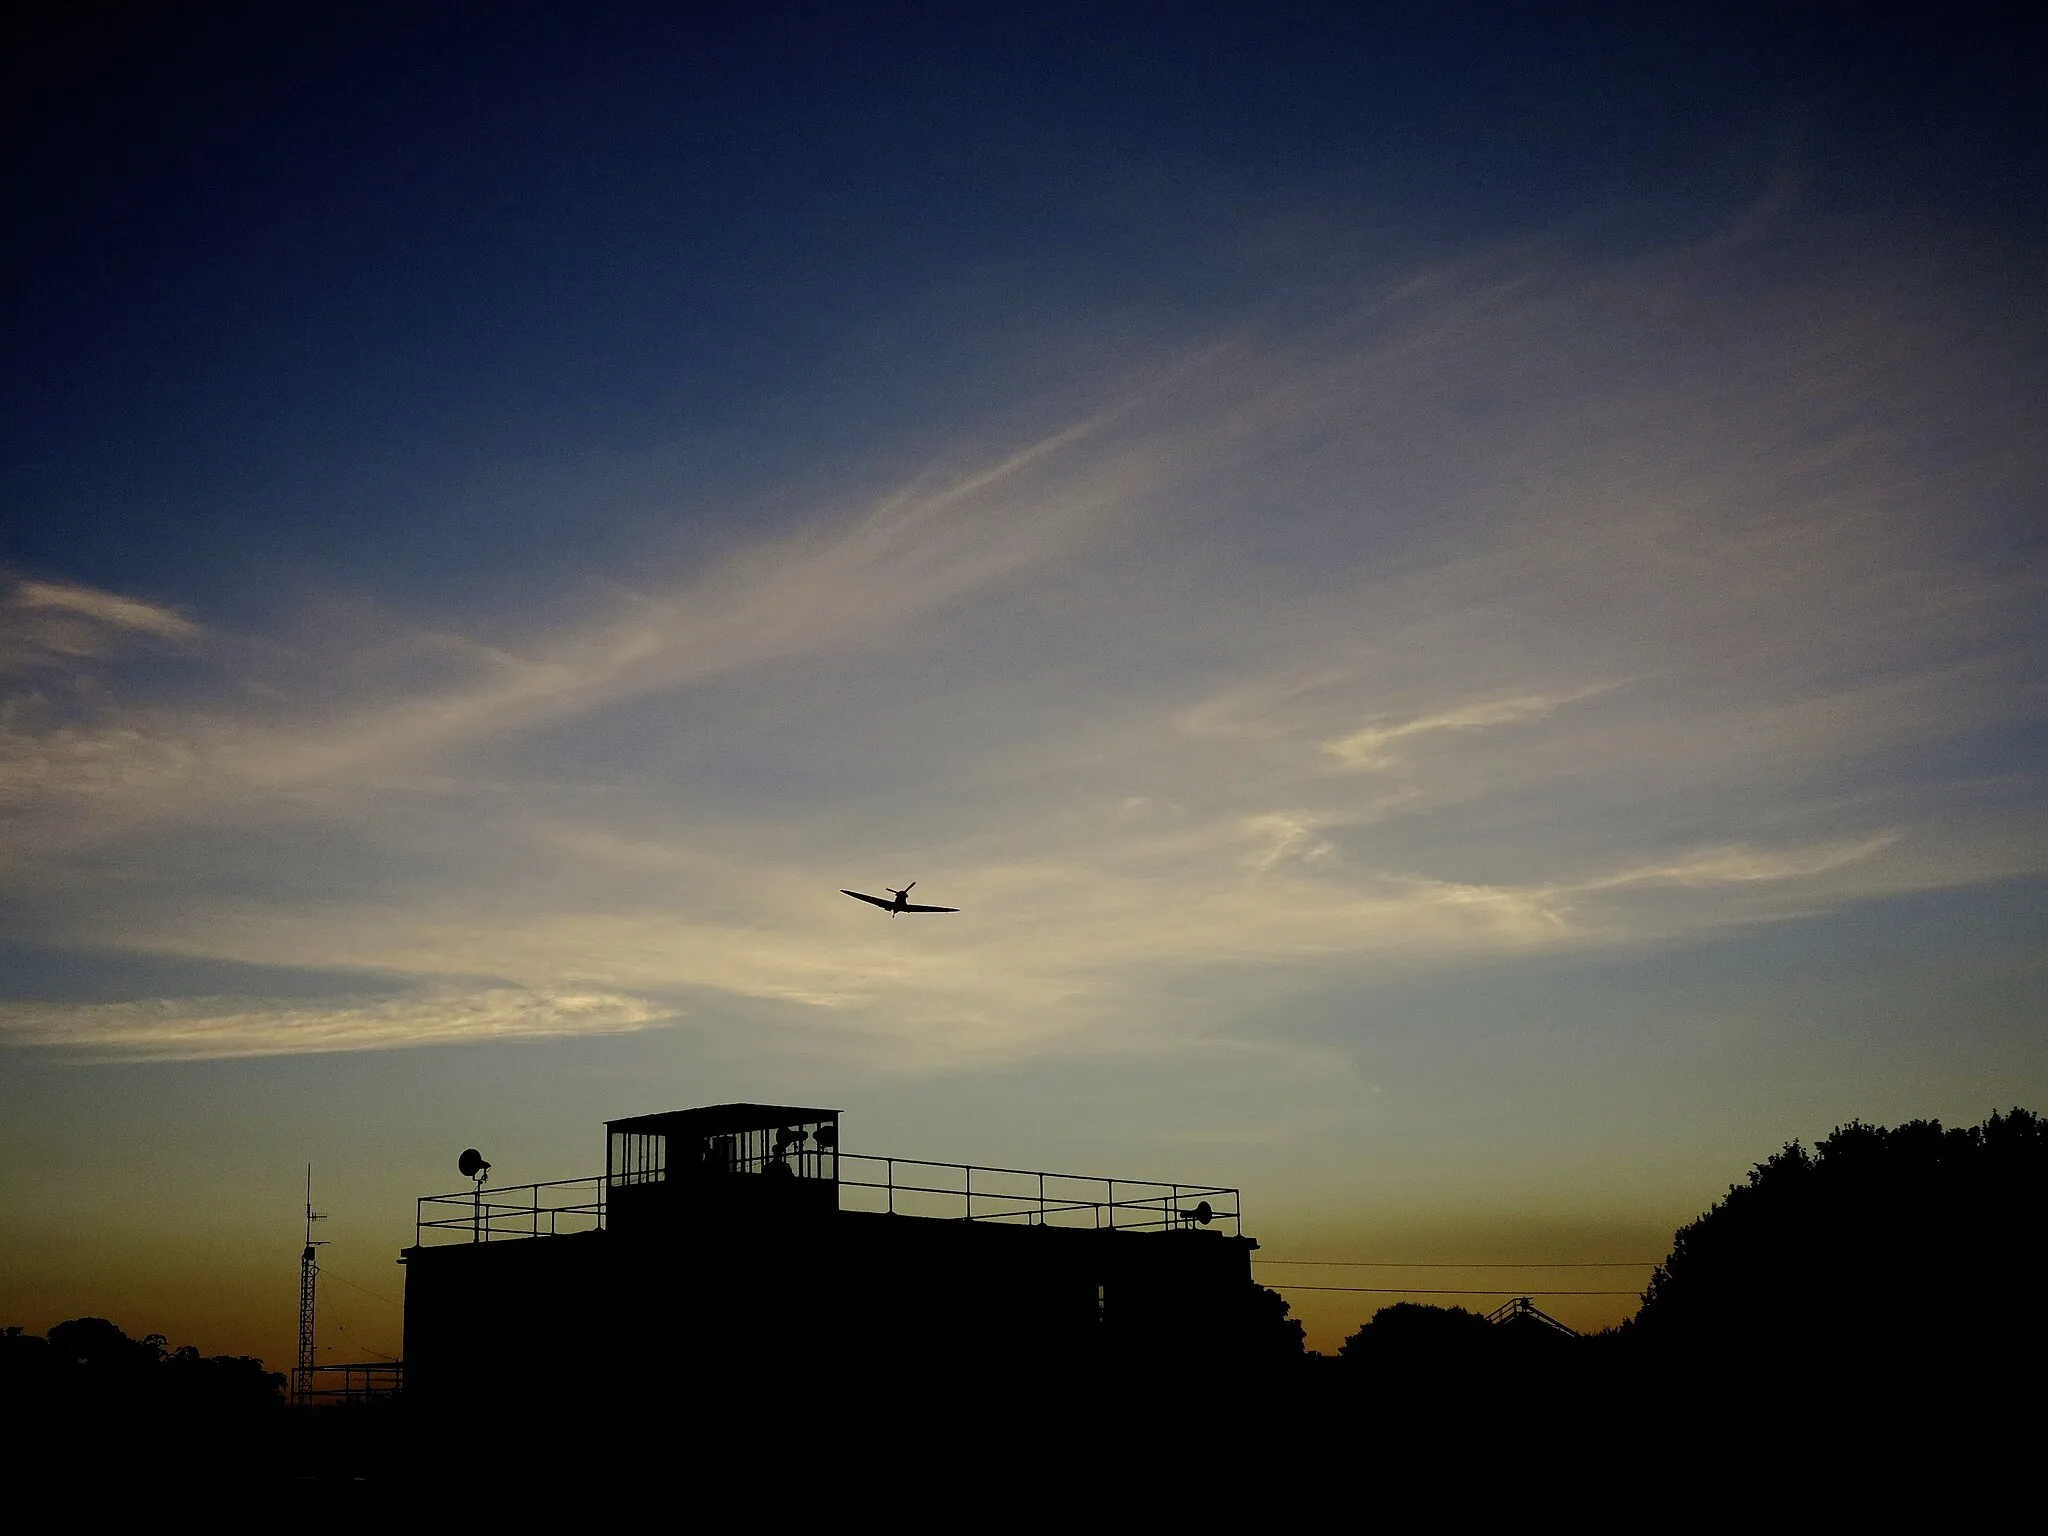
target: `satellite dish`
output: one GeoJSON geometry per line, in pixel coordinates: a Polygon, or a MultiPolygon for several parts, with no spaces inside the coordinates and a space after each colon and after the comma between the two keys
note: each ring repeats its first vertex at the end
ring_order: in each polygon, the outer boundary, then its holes
{"type": "Polygon", "coordinates": [[[465,1178],[480,1179],[491,1167],[476,1148],[468,1148],[461,1153],[458,1162],[459,1171],[465,1178]]]}

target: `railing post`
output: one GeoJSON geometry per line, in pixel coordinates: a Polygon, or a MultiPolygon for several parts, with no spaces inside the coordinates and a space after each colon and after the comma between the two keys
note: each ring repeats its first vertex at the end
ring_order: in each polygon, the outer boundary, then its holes
{"type": "Polygon", "coordinates": [[[887,1210],[888,1214],[894,1214],[893,1198],[894,1194],[893,1171],[893,1156],[885,1159],[886,1168],[887,1210]]]}
{"type": "Polygon", "coordinates": [[[969,1221],[973,1220],[972,1207],[972,1165],[964,1165],[965,1219],[969,1221]]]}

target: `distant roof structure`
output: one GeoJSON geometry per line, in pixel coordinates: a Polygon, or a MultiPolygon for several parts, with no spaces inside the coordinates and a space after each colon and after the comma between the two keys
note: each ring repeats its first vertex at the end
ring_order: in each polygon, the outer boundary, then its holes
{"type": "Polygon", "coordinates": [[[1537,1307],[1531,1297],[1514,1297],[1487,1314],[1487,1321],[1520,1334],[1550,1334],[1571,1338],[1580,1337],[1578,1331],[1537,1307]]]}

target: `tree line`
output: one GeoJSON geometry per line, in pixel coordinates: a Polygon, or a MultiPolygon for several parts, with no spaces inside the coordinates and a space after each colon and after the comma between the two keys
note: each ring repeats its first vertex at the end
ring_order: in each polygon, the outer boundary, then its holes
{"type": "MultiPolygon", "coordinates": [[[[1274,1466],[1301,1455],[1352,1456],[1362,1444],[1444,1456],[1503,1423],[1525,1434],[1606,1433],[1639,1456],[1689,1442],[1664,1430],[1681,1421],[1703,1435],[1760,1413],[1812,1412],[1829,1433],[1865,1436],[1874,1424],[1920,1437],[1967,1423],[1973,1448],[2015,1421],[1990,1410],[2016,1392],[2031,1402],[2048,1359],[2048,1314],[2032,1293],[2047,1254],[2048,1120],[2018,1108],[1963,1129],[1919,1119],[1891,1128],[1851,1122],[1811,1147],[1789,1142],[1678,1233],[1631,1320],[1598,1334],[1576,1337],[1528,1309],[1494,1322],[1465,1308],[1403,1302],[1378,1309],[1331,1358],[1308,1354],[1279,1294],[1253,1286],[1230,1349],[1200,1329],[1189,1335],[1179,1372],[1108,1371],[1084,1382],[1040,1382],[1009,1405],[1012,1427],[1035,1435],[1054,1423],[1081,1442],[1153,1425],[1165,1450],[1220,1437],[1274,1466]]],[[[74,1446],[136,1447],[152,1436],[355,1477],[364,1465],[404,1465],[402,1432],[374,1416],[331,1416],[323,1423],[282,1413],[285,1378],[249,1356],[206,1356],[154,1334],[132,1339],[107,1318],[75,1318],[39,1335],[0,1329],[0,1408],[74,1446]]],[[[975,1415],[944,1400],[964,1437],[975,1415]]],[[[984,1382],[980,1403],[1006,1400],[1000,1383],[984,1382]]]]}
{"type": "Polygon", "coordinates": [[[67,1409],[141,1411],[154,1414],[244,1417],[265,1414],[283,1406],[285,1378],[252,1356],[204,1355],[193,1345],[172,1348],[160,1332],[133,1339],[108,1318],[84,1317],[61,1322],[40,1336],[11,1325],[0,1331],[0,1389],[15,1405],[61,1414],[67,1409]]]}
{"type": "Polygon", "coordinates": [[[2048,1240],[2041,1214],[2048,1185],[2048,1120],[2019,1107],[1972,1127],[1946,1128],[1932,1119],[1887,1128],[1852,1121],[1809,1149],[1796,1140],[1758,1164],[1705,1213],[1676,1232],[1670,1253],[1653,1272],[1636,1316],[1602,1333],[1577,1339],[1521,1314],[1494,1325],[1466,1308],[1404,1302],[1383,1308],[1345,1340],[1338,1358],[1347,1371],[1399,1376],[1484,1372],[1566,1376],[1584,1371],[1652,1369],[1697,1381],[1741,1377],[1822,1381],[1880,1380],[1895,1387],[1939,1376],[1958,1381],[2000,1374],[2026,1377],[2048,1362],[2048,1313],[2035,1298],[2048,1240]]]}

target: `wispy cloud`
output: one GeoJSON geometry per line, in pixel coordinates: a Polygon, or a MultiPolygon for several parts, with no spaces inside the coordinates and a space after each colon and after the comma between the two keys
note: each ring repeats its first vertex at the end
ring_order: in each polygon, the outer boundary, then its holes
{"type": "MultiPolygon", "coordinates": [[[[2048,867],[2038,788],[2020,767],[1990,773],[1972,746],[2044,714],[2028,646],[2038,595],[2023,567],[1982,555],[2001,497],[2042,470],[2018,425],[2025,370],[1909,274],[1759,274],[1751,241],[1586,273],[1531,251],[1399,283],[1309,337],[1247,337],[1159,370],[1111,411],[1076,405],[1062,430],[860,506],[817,505],[798,534],[613,594],[579,618],[473,638],[451,623],[379,643],[433,652],[438,681],[363,685],[357,656],[307,657],[304,689],[221,670],[213,692],[52,698],[27,688],[0,717],[0,889],[38,933],[70,943],[283,966],[373,967],[417,982],[414,1001],[288,1016],[236,1004],[116,1004],[10,1013],[6,1039],[148,1052],[389,1046],[405,1040],[644,1027],[670,998],[755,1004],[907,1064],[1070,1051],[1078,1039],[1159,1040],[1247,995],[1354,968],[1647,944],[2048,867]],[[895,922],[837,896],[840,886],[915,878],[960,916],[895,922]]],[[[87,626],[66,656],[89,661],[110,634],[194,644],[195,621],[104,593],[16,606],[87,626]]]]}
{"type": "Polygon", "coordinates": [[[674,1020],[675,1011],[634,997],[597,991],[555,992],[499,987],[468,991],[443,990],[371,1002],[284,1003],[242,998],[170,998],[139,1002],[84,1004],[0,1003],[0,1043],[60,1047],[86,1060],[124,1059],[187,1060],[474,1043],[493,1040],[608,1035],[656,1027],[674,1020]]]}
{"type": "Polygon", "coordinates": [[[1899,842],[1901,833],[1885,832],[1864,838],[1795,849],[1762,849],[1740,846],[1702,850],[1671,863],[1626,870],[1580,882],[1571,889],[1583,892],[1606,891],[1632,886],[1662,884],[1696,887],[1791,880],[1825,874],[1872,857],[1899,842]]]}
{"type": "Polygon", "coordinates": [[[858,1041],[872,1059],[907,1066],[1027,1058],[1079,1037],[1136,1047],[1210,1016],[1211,1005],[1186,996],[1193,977],[1214,1000],[1273,993],[1357,963],[1418,964],[1636,944],[1795,915],[1867,895],[1943,883],[1942,871],[1879,861],[1900,840],[1889,834],[1842,844],[1697,849],[1671,862],[1533,882],[1458,879],[1344,863],[1329,855],[1276,860],[1273,843],[1290,835],[1284,817],[1248,818],[1151,837],[1072,837],[1062,845],[1002,861],[973,863],[955,854],[926,881],[968,908],[956,918],[890,921],[836,897],[827,871],[726,867],[686,848],[672,862],[706,883],[674,890],[672,902],[599,912],[575,896],[450,916],[403,905],[261,909],[242,904],[157,916],[132,936],[157,952],[326,970],[356,964],[424,978],[484,974],[513,978],[538,998],[580,993],[746,999],[799,1010],[809,1029],[858,1041]],[[733,888],[747,892],[756,910],[719,916],[695,908],[733,888]],[[1642,905],[1631,894],[1658,887],[1679,900],[1642,905]]]}
{"type": "Polygon", "coordinates": [[[122,643],[142,639],[185,645],[200,639],[202,632],[197,624],[172,609],[126,596],[76,584],[9,578],[0,571],[0,674],[68,664],[105,656],[122,643]]]}
{"type": "Polygon", "coordinates": [[[1548,719],[1563,706],[1605,690],[1602,686],[1562,693],[1529,695],[1521,697],[1471,702],[1394,723],[1369,725],[1325,743],[1322,748],[1348,769],[1387,769],[1398,761],[1389,748],[1412,738],[1440,732],[1461,732],[1548,719]]]}
{"type": "MultiPolygon", "coordinates": [[[[753,550],[662,593],[632,591],[613,611],[514,648],[471,643],[438,632],[418,642],[466,664],[461,686],[344,703],[340,710],[228,712],[210,701],[185,710],[129,706],[80,720],[33,699],[0,716],[0,807],[12,802],[28,818],[16,835],[42,843],[76,833],[93,838],[134,819],[182,813],[228,798],[363,779],[489,739],[775,660],[876,647],[971,593],[1069,550],[1151,473],[1141,454],[1093,462],[1083,452],[1096,423],[1084,420],[972,471],[906,489],[870,509],[753,550]]],[[[113,594],[24,583],[17,591],[19,649],[98,655],[98,632],[110,625],[181,639],[198,631],[175,614],[113,594]],[[88,619],[99,628],[74,632],[64,625],[88,619]]]]}

